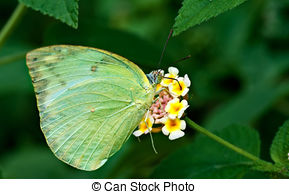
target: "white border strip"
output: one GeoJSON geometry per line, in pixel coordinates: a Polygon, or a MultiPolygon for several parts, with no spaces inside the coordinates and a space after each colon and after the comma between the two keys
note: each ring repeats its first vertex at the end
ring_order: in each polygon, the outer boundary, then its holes
{"type": "Polygon", "coordinates": [[[9,179],[2,179],[0,182],[0,193],[6,194],[15,193],[20,194],[24,193],[31,194],[72,194],[101,193],[134,193],[138,192],[145,193],[185,193],[208,194],[241,194],[260,193],[264,194],[281,193],[288,193],[289,179],[212,179],[57,179],[15,179],[17,180],[9,179]]]}

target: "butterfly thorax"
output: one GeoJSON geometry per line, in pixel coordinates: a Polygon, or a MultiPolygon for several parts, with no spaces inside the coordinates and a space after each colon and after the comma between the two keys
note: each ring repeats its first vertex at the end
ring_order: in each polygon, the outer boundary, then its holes
{"type": "Polygon", "coordinates": [[[160,69],[158,70],[153,71],[148,74],[146,74],[147,77],[151,85],[152,84],[153,86],[154,87],[161,82],[162,79],[164,75],[164,71],[160,69]]]}

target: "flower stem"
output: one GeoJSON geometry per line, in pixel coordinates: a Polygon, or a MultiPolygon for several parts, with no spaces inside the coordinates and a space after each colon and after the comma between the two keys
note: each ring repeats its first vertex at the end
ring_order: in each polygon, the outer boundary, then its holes
{"type": "Polygon", "coordinates": [[[2,29],[0,33],[0,48],[2,47],[4,43],[12,32],[20,20],[26,9],[25,5],[21,3],[20,2],[9,19],[2,29]]]}
{"type": "Polygon", "coordinates": [[[193,128],[199,132],[200,132],[205,135],[221,144],[234,151],[246,157],[247,158],[256,162],[260,162],[264,160],[261,160],[261,159],[234,145],[225,140],[214,134],[202,127],[197,124],[193,121],[186,117],[186,119],[185,119],[189,126],[193,128]]]}
{"type": "Polygon", "coordinates": [[[285,175],[287,178],[289,175],[289,173],[287,169],[285,171],[283,166],[275,165],[277,164],[274,165],[271,163],[263,160],[258,157],[253,155],[242,149],[232,144],[218,136],[212,133],[206,129],[198,125],[198,124],[186,117],[185,119],[187,123],[190,127],[214,140],[228,148],[238,153],[251,160],[255,162],[255,164],[253,167],[253,169],[260,171],[267,172],[273,172],[279,174],[285,175]]]}

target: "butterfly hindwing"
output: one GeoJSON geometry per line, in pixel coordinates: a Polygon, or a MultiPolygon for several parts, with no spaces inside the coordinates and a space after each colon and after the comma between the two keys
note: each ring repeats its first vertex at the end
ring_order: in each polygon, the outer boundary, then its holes
{"type": "Polygon", "coordinates": [[[143,72],[133,63],[117,55],[102,50],[85,47],[75,46],[67,46],[63,45],[40,48],[28,53],[27,58],[27,63],[35,90],[40,117],[41,128],[45,136],[47,143],[55,155],[63,161],[77,168],[85,170],[93,170],[99,168],[112,155],[121,147],[139,123],[145,113],[146,109],[150,106],[153,96],[152,87],[143,72]]]}

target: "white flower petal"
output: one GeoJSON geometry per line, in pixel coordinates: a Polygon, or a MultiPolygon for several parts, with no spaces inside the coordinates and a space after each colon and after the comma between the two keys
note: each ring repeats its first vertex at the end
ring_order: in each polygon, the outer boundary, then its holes
{"type": "Polygon", "coordinates": [[[180,102],[182,103],[184,107],[187,107],[188,105],[187,99],[186,101],[185,99],[180,102]]]}
{"type": "Polygon", "coordinates": [[[185,107],[180,111],[180,112],[178,116],[180,116],[177,118],[181,118],[181,117],[189,106],[189,105],[185,107]]]}
{"type": "Polygon", "coordinates": [[[172,100],[170,100],[167,104],[165,108],[165,111],[168,112],[168,110],[169,110],[172,103],[174,103],[174,99],[172,100]]]}
{"type": "Polygon", "coordinates": [[[179,130],[175,131],[174,131],[170,133],[169,138],[170,140],[174,140],[184,136],[185,134],[183,131],[179,130]]]}
{"type": "Polygon", "coordinates": [[[137,130],[133,132],[133,135],[137,137],[141,136],[143,133],[142,131],[138,130],[137,130]]]}
{"type": "Polygon", "coordinates": [[[183,120],[181,120],[181,127],[180,125],[181,130],[184,130],[186,127],[186,122],[183,120]]]}
{"type": "MultiPolygon", "coordinates": [[[[168,77],[172,74],[168,73],[163,76],[165,77],[168,77]]],[[[167,78],[165,78],[165,79],[166,79],[167,78]]]]}
{"type": "Polygon", "coordinates": [[[189,86],[190,88],[191,82],[187,74],[185,74],[184,78],[184,82],[188,88],[189,86]]]}
{"type": "Polygon", "coordinates": [[[169,67],[168,69],[169,73],[170,73],[176,76],[178,75],[179,71],[177,68],[173,67],[169,67]]]}
{"type": "Polygon", "coordinates": [[[184,96],[188,93],[189,89],[190,88],[185,88],[182,93],[182,96],[184,96]]]}
{"type": "MultiPolygon", "coordinates": [[[[154,123],[154,119],[150,113],[148,118],[153,126],[154,123]]],[[[149,127],[150,127],[150,126],[149,125],[149,127]]]]}
{"type": "Polygon", "coordinates": [[[169,118],[174,120],[175,119],[177,115],[175,114],[169,114],[168,118],[169,116],[169,118]]]}
{"type": "Polygon", "coordinates": [[[165,108],[165,112],[168,112],[170,108],[171,104],[168,103],[165,108]]]}
{"type": "Polygon", "coordinates": [[[181,96],[173,92],[169,93],[174,97],[178,97],[181,96]]]}
{"type": "Polygon", "coordinates": [[[184,108],[180,110],[178,114],[178,118],[181,118],[184,113],[185,109],[184,108]]]}
{"type": "Polygon", "coordinates": [[[179,95],[174,92],[173,91],[173,84],[171,84],[167,87],[169,88],[169,93],[175,98],[177,98],[179,95]]]}
{"type": "Polygon", "coordinates": [[[184,77],[178,77],[177,79],[179,82],[184,81],[184,77]]]}
{"type": "Polygon", "coordinates": [[[162,129],[163,134],[167,136],[169,133],[169,132],[166,127],[165,125],[162,129]]]}
{"type": "Polygon", "coordinates": [[[165,124],[168,118],[169,117],[164,117],[158,120],[160,121],[160,122],[164,124],[165,124]]]}
{"type": "Polygon", "coordinates": [[[168,102],[175,103],[179,103],[179,98],[175,98],[170,101],[168,102]]]}
{"type": "Polygon", "coordinates": [[[168,84],[169,92],[171,92],[173,88],[173,85],[171,83],[169,86],[168,84]]]}
{"type": "MultiPolygon", "coordinates": [[[[146,131],[143,133],[145,134],[149,133],[149,130],[147,128],[146,131]]],[[[150,127],[150,132],[152,130],[150,127]]]]}

